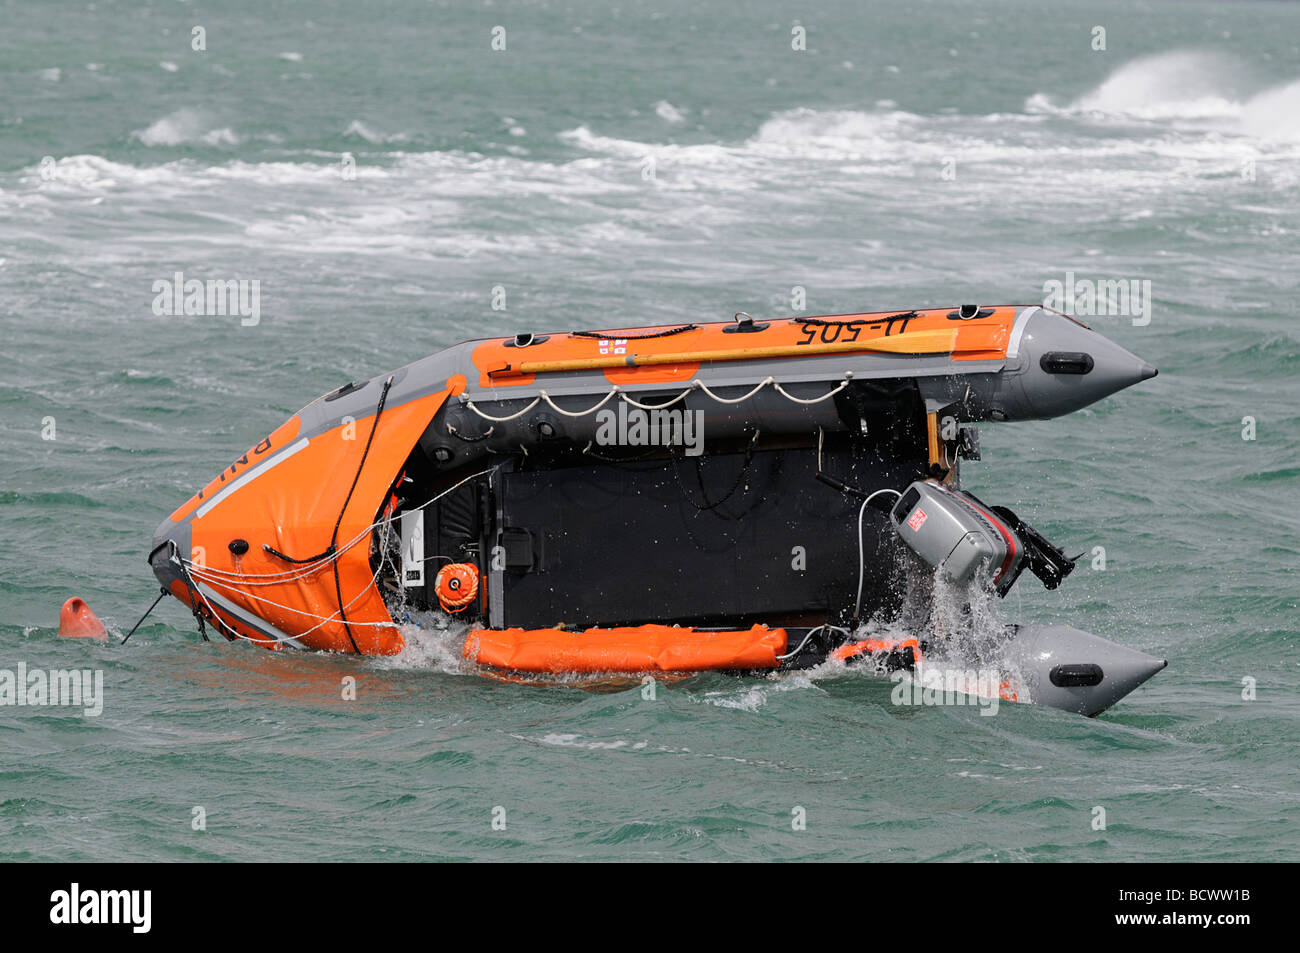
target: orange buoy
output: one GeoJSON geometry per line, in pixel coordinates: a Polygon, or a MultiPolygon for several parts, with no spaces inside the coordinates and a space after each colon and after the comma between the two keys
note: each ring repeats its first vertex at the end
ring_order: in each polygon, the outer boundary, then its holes
{"type": "Polygon", "coordinates": [[[66,638],[87,638],[108,641],[107,628],[81,597],[72,597],[66,601],[61,610],[58,636],[66,638]]]}
{"type": "Polygon", "coordinates": [[[464,563],[450,563],[439,570],[435,578],[435,590],[443,610],[453,613],[460,612],[473,602],[478,594],[479,586],[479,573],[476,565],[464,563]]]}

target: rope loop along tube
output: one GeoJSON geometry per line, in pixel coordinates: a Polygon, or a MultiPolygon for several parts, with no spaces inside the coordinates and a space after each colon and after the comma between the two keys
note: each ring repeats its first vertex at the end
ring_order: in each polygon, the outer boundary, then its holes
{"type": "Polygon", "coordinates": [[[581,418],[595,413],[616,397],[633,407],[649,411],[667,409],[682,401],[694,391],[701,391],[717,403],[728,405],[735,405],[751,399],[765,387],[770,386],[779,394],[794,403],[810,405],[831,399],[852,383],[852,372],[845,372],[843,378],[825,394],[812,398],[800,398],[791,394],[771,376],[767,377],[742,396],[734,398],[726,398],[717,394],[698,378],[676,396],[657,404],[643,403],[630,396],[621,386],[616,385],[591,407],[582,411],[568,411],[558,406],[546,390],[541,390],[536,398],[518,412],[504,417],[496,417],[483,412],[472,400],[466,402],[466,406],[484,420],[494,423],[504,423],[518,419],[533,410],[539,403],[544,402],[554,411],[571,418],[581,418]]]}

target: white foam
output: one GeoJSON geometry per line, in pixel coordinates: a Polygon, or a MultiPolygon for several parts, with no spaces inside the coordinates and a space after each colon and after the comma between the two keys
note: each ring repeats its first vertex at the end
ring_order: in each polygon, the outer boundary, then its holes
{"type": "Polygon", "coordinates": [[[1229,135],[1239,135],[1268,140],[1292,140],[1300,138],[1300,79],[1249,93],[1255,86],[1252,67],[1225,54],[1188,50],[1179,50],[1138,58],[1119,67],[1096,88],[1062,107],[1049,95],[1037,92],[1026,100],[1025,111],[1031,114],[1048,114],[1171,123],[1173,128],[1211,129],[1229,135]]]}
{"type": "Polygon", "coordinates": [[[1024,106],[1026,113],[1033,114],[1065,112],[1060,107],[1056,106],[1053,99],[1050,95],[1042,93],[1035,93],[1027,98],[1024,106]]]}
{"type": "Polygon", "coordinates": [[[1300,80],[1268,89],[1251,98],[1244,106],[1241,116],[1241,126],[1246,133],[1263,139],[1300,140],[1300,80]]]}
{"type": "Polygon", "coordinates": [[[242,142],[242,138],[226,126],[218,129],[211,130],[203,134],[200,138],[203,143],[210,145],[235,146],[242,142]]]}
{"type": "Polygon", "coordinates": [[[767,704],[773,694],[817,688],[815,680],[827,673],[820,666],[811,669],[785,673],[772,673],[757,684],[750,684],[736,690],[707,691],[697,699],[711,706],[754,713],[767,704]]]}
{"type": "Polygon", "coordinates": [[[144,130],[136,130],[133,135],[147,147],[171,147],[193,143],[201,143],[209,145],[236,146],[243,140],[230,129],[225,127],[210,129],[203,115],[197,110],[182,108],[156,121],[144,130]]]}
{"type": "Polygon", "coordinates": [[[157,189],[168,189],[172,192],[201,192],[221,180],[239,180],[258,185],[279,186],[314,183],[333,184],[339,180],[338,166],[315,163],[251,163],[238,161],[216,166],[204,166],[187,159],[155,165],[139,166],[116,162],[97,155],[85,154],[65,157],[57,161],[55,181],[47,183],[41,179],[39,165],[23,170],[22,177],[25,184],[56,189],[61,186],[100,190],[132,186],[144,187],[157,194],[157,189]]]}
{"type": "Polygon", "coordinates": [[[661,100],[655,104],[654,108],[657,115],[666,122],[677,123],[684,121],[685,113],[665,100],[661,100]]]}
{"type": "Polygon", "coordinates": [[[578,748],[590,750],[616,750],[629,747],[638,750],[648,746],[646,742],[632,743],[621,739],[613,741],[583,741],[579,735],[564,733],[550,733],[545,735],[540,739],[541,743],[552,746],[578,748]]]}
{"type": "Polygon", "coordinates": [[[736,709],[753,713],[766,704],[768,699],[767,693],[761,687],[755,686],[738,693],[710,693],[704,698],[707,703],[717,707],[736,709]]]}
{"type": "Polygon", "coordinates": [[[634,158],[640,158],[666,147],[640,142],[596,135],[587,126],[583,125],[560,133],[558,138],[584,150],[634,158]]]}
{"type": "Polygon", "coordinates": [[[1101,85],[1072,104],[1073,110],[1147,118],[1196,118],[1236,116],[1241,106],[1224,92],[1235,65],[1231,59],[1221,54],[1192,51],[1173,51],[1136,59],[1118,68],[1101,85]]]}
{"type": "Polygon", "coordinates": [[[343,136],[359,138],[371,144],[376,145],[406,141],[409,137],[403,133],[388,135],[377,132],[359,120],[354,120],[343,130],[343,136]]]}
{"type": "MultiPolygon", "coordinates": [[[[792,109],[771,114],[747,139],[683,144],[606,136],[583,124],[558,135],[575,155],[558,161],[533,159],[521,147],[494,156],[462,151],[358,150],[357,179],[344,185],[337,151],[299,150],[298,160],[206,162],[185,158],[138,166],[86,154],[60,159],[53,181],[42,180],[38,165],[0,176],[4,208],[25,208],[32,220],[59,214],[60,203],[85,191],[127,193],[150,205],[185,203],[232,225],[212,240],[240,239],[315,252],[406,253],[417,261],[668,244],[684,234],[709,238],[753,217],[746,193],[761,189],[794,203],[911,194],[936,182],[945,159],[955,158],[961,187],[940,192],[946,201],[995,200],[1012,184],[1041,203],[1092,203],[1101,191],[1135,193],[1119,214],[1128,221],[1159,217],[1161,196],[1236,187],[1244,161],[1260,160],[1261,183],[1272,191],[1300,178],[1300,150],[1294,144],[1300,84],[1291,82],[1243,99],[1240,115],[1209,120],[1115,120],[1126,124],[1125,135],[1098,134],[1099,114],[1052,107],[1047,97],[1031,97],[1030,113],[918,116],[886,100],[867,110],[792,109]],[[490,235],[466,224],[466,212],[481,203],[543,199],[565,220],[564,228],[546,227],[547,217],[534,218],[538,226],[490,235]],[[242,202],[217,206],[212,197],[237,182],[242,202]],[[657,229],[670,211],[673,235],[657,229]],[[644,176],[646,158],[653,156],[655,175],[644,176]],[[806,183],[792,194],[791,181],[806,183]]],[[[241,138],[194,109],[178,109],[135,134],[146,145],[210,144],[227,147],[241,138]]],[[[344,131],[365,143],[395,140],[355,119],[344,131]]],[[[522,129],[514,118],[502,117],[501,132],[522,129]]]]}
{"type": "Polygon", "coordinates": [[[776,114],[765,122],[748,144],[752,149],[770,156],[846,159],[879,158],[913,152],[921,143],[913,133],[922,118],[914,114],[894,109],[871,112],[847,110],[819,110],[800,108],[776,114]]]}
{"type": "Polygon", "coordinates": [[[476,668],[462,657],[463,642],[470,628],[465,624],[456,622],[439,612],[411,613],[412,621],[398,625],[404,641],[403,650],[394,656],[377,656],[367,659],[368,663],[381,669],[431,671],[447,674],[463,675],[474,674],[476,668]]]}

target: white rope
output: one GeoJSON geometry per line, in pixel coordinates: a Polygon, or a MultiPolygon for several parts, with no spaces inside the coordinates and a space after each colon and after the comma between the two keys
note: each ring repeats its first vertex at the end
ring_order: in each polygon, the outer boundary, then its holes
{"type": "Polygon", "coordinates": [[[318,574],[360,542],[372,525],[330,555],[291,570],[260,574],[246,573],[202,565],[189,560],[182,560],[186,567],[192,570],[197,567],[198,571],[210,578],[234,581],[249,585],[280,585],[292,583],[304,578],[318,574]],[[251,580],[265,580],[260,582],[255,582],[251,580]]]}
{"type": "Polygon", "coordinates": [[[554,403],[545,390],[539,391],[539,397],[545,401],[555,411],[565,416],[577,418],[593,413],[598,410],[613,397],[620,392],[620,388],[616,386],[596,404],[587,410],[576,412],[572,412],[565,410],[554,403]]]}
{"type": "Polygon", "coordinates": [[[197,572],[212,580],[235,581],[248,585],[287,585],[317,574],[349,549],[353,543],[336,550],[331,556],[289,571],[262,574],[242,573],[203,565],[190,560],[180,560],[187,569],[197,572]]]}
{"type": "Polygon", "coordinates": [[[811,638],[818,632],[829,629],[844,634],[845,642],[851,635],[848,630],[841,627],[828,624],[824,624],[809,630],[796,649],[783,655],[776,655],[777,659],[783,661],[798,655],[811,638]]]}
{"type": "MultiPolygon", "coordinates": [[[[317,624],[290,638],[297,639],[310,634],[329,622],[342,621],[342,612],[348,610],[365,595],[377,581],[382,571],[382,562],[380,568],[375,574],[370,585],[363,587],[361,591],[339,611],[327,617],[315,614],[302,609],[284,605],[249,592],[244,592],[232,583],[221,582],[205,578],[201,573],[191,574],[193,578],[244,596],[279,609],[312,619],[319,620],[317,624]]],[[[396,624],[392,622],[363,622],[348,619],[348,626],[391,627],[396,624]]]]}
{"type": "Polygon", "coordinates": [[[697,379],[694,383],[710,397],[715,401],[724,404],[738,404],[750,399],[764,387],[770,384],[775,384],[775,379],[769,376],[743,396],[736,398],[724,398],[717,395],[701,381],[697,379]]]}
{"type": "MultiPolygon", "coordinates": [[[[213,614],[213,620],[228,629],[232,635],[259,645],[266,644],[283,644],[297,640],[317,630],[329,622],[342,621],[344,613],[374,588],[383,570],[384,564],[387,560],[387,544],[392,522],[391,518],[383,521],[384,529],[384,537],[381,544],[381,556],[379,565],[369,585],[362,588],[356,596],[334,614],[328,617],[322,616],[292,607],[286,606],[248,592],[244,592],[233,584],[205,578],[202,568],[197,574],[198,579],[256,600],[296,614],[319,620],[317,624],[296,635],[279,639],[272,636],[264,638],[255,638],[241,634],[227,623],[221,623],[217,611],[197,584],[193,588],[213,614]]],[[[346,624],[352,626],[381,627],[395,627],[395,622],[365,622],[348,620],[346,624]]],[[[438,498],[434,498],[415,510],[428,505],[438,498]]],[[[467,478],[472,479],[483,474],[479,473],[467,478]]],[[[193,571],[189,571],[190,578],[195,578],[193,571]]],[[[381,524],[376,523],[370,529],[381,524]]],[[[447,491],[455,490],[455,486],[447,491]]],[[[341,550],[334,558],[341,554],[341,550]]]]}
{"type": "MultiPolygon", "coordinates": [[[[222,621],[217,609],[211,603],[200,587],[196,584],[193,588],[212,614],[213,621],[221,629],[229,632],[230,636],[260,645],[281,645],[294,642],[302,636],[287,636],[280,638],[273,636],[267,636],[259,638],[245,635],[237,631],[228,623],[222,621]]],[[[301,634],[307,635],[325,623],[321,622],[301,634]]],[[[350,623],[357,625],[364,623],[350,623]]],[[[353,604],[349,602],[348,607],[353,604]]]]}
{"type": "Polygon", "coordinates": [[[664,410],[685,399],[698,386],[698,380],[677,396],[663,403],[657,404],[646,404],[639,402],[625,394],[622,395],[622,399],[630,405],[640,409],[649,411],[664,410]]]}
{"type": "Polygon", "coordinates": [[[774,389],[783,396],[792,401],[801,404],[808,405],[818,403],[832,397],[849,385],[850,381],[845,378],[837,387],[820,397],[809,399],[803,399],[795,397],[784,390],[780,384],[776,382],[773,383],[774,389]]]}
{"type": "MultiPolygon", "coordinates": [[[[180,562],[191,572],[197,566],[199,572],[211,578],[221,578],[247,585],[276,585],[289,583],[316,573],[322,568],[336,560],[366,537],[374,528],[391,523],[391,519],[382,519],[361,530],[333,554],[299,569],[266,574],[249,574],[207,567],[179,557],[180,562]],[[266,580],[259,583],[251,580],[266,580]]],[[[407,511],[412,512],[422,510],[470,481],[499,470],[499,466],[494,466],[466,477],[424,503],[407,511]]]]}
{"type": "Polygon", "coordinates": [[[494,417],[484,413],[477,408],[473,401],[467,401],[467,406],[482,418],[497,423],[502,423],[512,421],[522,416],[530,411],[541,401],[542,397],[540,395],[527,406],[515,414],[505,417],[494,417]]]}
{"type": "MultiPolygon", "coordinates": [[[[509,416],[495,417],[480,410],[473,401],[467,401],[466,406],[483,419],[496,423],[510,422],[527,414],[543,401],[556,412],[571,418],[581,418],[597,412],[616,396],[632,406],[649,411],[666,409],[682,401],[695,390],[700,390],[717,403],[735,405],[751,399],[769,384],[785,398],[799,404],[810,405],[830,399],[849,385],[851,372],[846,372],[843,380],[823,396],[805,399],[792,396],[770,375],[741,397],[727,398],[717,394],[698,378],[674,398],[659,404],[642,403],[631,397],[617,384],[591,407],[581,411],[569,411],[559,407],[545,390],[519,411],[509,416]]],[[[229,580],[248,586],[286,585],[319,573],[363,540],[372,530],[381,525],[382,520],[366,527],[332,554],[293,568],[270,573],[252,574],[202,566],[197,567],[199,573],[210,582],[229,580]]],[[[466,478],[414,510],[422,509],[471,480],[493,471],[494,467],[466,478]]],[[[194,569],[196,565],[192,561],[181,559],[186,568],[194,569]]]]}
{"type": "Polygon", "coordinates": [[[865,560],[862,530],[862,522],[866,507],[875,497],[883,493],[893,493],[897,499],[903,495],[897,490],[890,488],[883,488],[875,491],[866,497],[860,509],[858,519],[859,568],[857,592],[853,618],[853,623],[857,623],[861,605],[862,591],[864,578],[865,560]]]}
{"type": "Polygon", "coordinates": [[[228,631],[234,637],[260,645],[280,645],[290,641],[291,636],[282,639],[271,636],[256,638],[243,635],[227,623],[222,621],[217,609],[210,602],[200,587],[196,584],[192,588],[209,610],[212,619],[219,629],[228,631]]]}
{"type": "MultiPolygon", "coordinates": [[[[297,639],[314,631],[329,622],[341,620],[343,613],[376,585],[386,556],[381,556],[380,567],[367,587],[336,613],[327,617],[277,603],[272,600],[243,591],[241,587],[286,585],[316,574],[339,559],[377,527],[385,525],[386,537],[392,518],[385,518],[368,525],[332,554],[295,568],[271,573],[251,574],[203,566],[176,555],[178,560],[192,577],[285,611],[319,620],[315,626],[292,638],[297,639]]],[[[734,398],[720,397],[698,378],[674,398],[659,404],[644,404],[632,398],[616,385],[595,404],[583,411],[569,411],[559,407],[544,389],[529,404],[511,416],[497,417],[484,413],[470,400],[465,405],[480,417],[493,423],[506,423],[522,417],[543,401],[556,412],[571,418],[581,418],[596,412],[616,396],[632,406],[649,411],[666,409],[682,401],[694,391],[701,390],[715,402],[730,405],[740,404],[752,398],[769,384],[786,399],[804,405],[816,404],[833,397],[849,385],[852,372],[845,372],[845,377],[838,385],[820,397],[805,399],[792,396],[770,375],[744,395],[734,398]]],[[[500,467],[494,466],[465,478],[419,506],[405,512],[419,511],[454,491],[465,483],[496,471],[500,467]]],[[[898,492],[891,490],[877,490],[863,503],[858,522],[860,567],[856,611],[860,605],[864,566],[861,525],[866,503],[882,492],[898,492]]],[[[284,641],[272,638],[255,639],[233,632],[238,637],[261,644],[284,641]]],[[[348,622],[353,625],[383,627],[394,623],[348,622]]],[[[217,611],[196,585],[195,590],[213,613],[217,611]]]]}
{"type": "Polygon", "coordinates": [[[830,399],[851,384],[851,372],[845,372],[845,378],[832,389],[822,396],[807,399],[795,397],[787,391],[774,378],[769,376],[744,395],[736,398],[724,398],[715,393],[700,379],[693,380],[689,386],[674,398],[658,404],[642,403],[633,398],[616,385],[598,402],[586,410],[574,412],[565,410],[556,404],[545,390],[541,390],[535,399],[515,414],[504,417],[491,416],[480,410],[473,401],[467,401],[466,406],[483,419],[496,423],[510,422],[526,414],[543,401],[558,413],[571,418],[580,418],[596,412],[615,396],[634,407],[649,411],[666,409],[680,402],[696,390],[701,390],[715,401],[722,404],[735,405],[751,399],[764,387],[770,385],[787,400],[804,405],[811,405],[830,399]]]}

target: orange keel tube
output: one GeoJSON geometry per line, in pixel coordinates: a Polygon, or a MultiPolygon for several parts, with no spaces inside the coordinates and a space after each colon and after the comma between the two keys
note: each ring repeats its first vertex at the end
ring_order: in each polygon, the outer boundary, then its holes
{"type": "Polygon", "coordinates": [[[619,628],[594,628],[574,632],[557,629],[527,630],[516,628],[502,630],[474,629],[468,636],[463,647],[463,657],[480,664],[515,671],[561,673],[733,670],[776,668],[779,663],[778,655],[786,650],[787,638],[785,630],[756,625],[745,631],[706,631],[662,625],[645,625],[619,628]]]}

